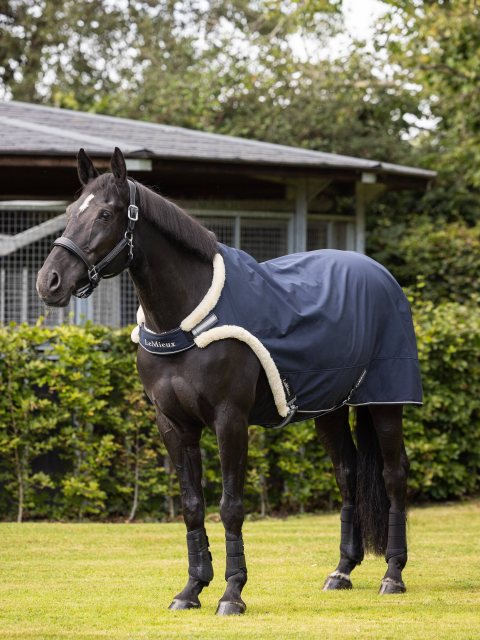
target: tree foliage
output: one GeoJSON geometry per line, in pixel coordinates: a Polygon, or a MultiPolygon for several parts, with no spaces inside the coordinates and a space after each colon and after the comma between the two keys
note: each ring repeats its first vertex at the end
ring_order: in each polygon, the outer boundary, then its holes
{"type": "Polygon", "coordinates": [[[404,86],[409,86],[423,113],[424,119],[416,122],[421,161],[441,172],[436,188],[424,199],[423,206],[432,216],[442,215],[448,219],[462,218],[472,223],[479,219],[480,209],[480,106],[478,98],[478,88],[480,84],[480,8],[475,0],[461,0],[438,2],[427,0],[412,2],[405,0],[387,0],[390,9],[379,29],[377,47],[388,52],[389,62],[395,70],[396,79],[404,86]]]}
{"type": "Polygon", "coordinates": [[[337,58],[326,55],[325,48],[341,27],[340,0],[309,0],[294,2],[232,0],[228,2],[191,0],[114,4],[107,0],[93,0],[87,3],[10,0],[0,18],[3,33],[0,60],[1,80],[5,94],[23,100],[144,119],[157,122],[311,148],[394,161],[406,161],[411,149],[404,139],[409,126],[402,118],[403,112],[419,112],[411,93],[378,77],[372,56],[361,50],[337,58]]]}
{"type": "Polygon", "coordinates": [[[420,418],[407,411],[404,429],[407,449],[411,464],[409,486],[414,497],[440,500],[454,496],[461,497],[477,490],[480,471],[480,441],[478,437],[480,422],[480,362],[478,358],[480,351],[480,316],[471,311],[478,307],[478,295],[471,305],[464,305],[451,302],[436,304],[431,301],[419,305],[420,293],[414,307],[416,311],[414,315],[417,333],[425,400],[420,418]]]}
{"type": "Polygon", "coordinates": [[[123,66],[129,35],[129,29],[123,10],[116,8],[115,3],[98,0],[79,2],[72,0],[8,0],[2,3],[0,13],[1,41],[0,48],[0,76],[4,94],[20,101],[55,103],[55,92],[61,91],[66,106],[79,107],[103,102],[102,94],[106,96],[117,88],[116,70],[111,67],[109,61],[118,57],[117,67],[123,66]]]}
{"type": "Polygon", "coordinates": [[[381,263],[387,264],[398,281],[405,287],[417,287],[421,289],[422,297],[437,303],[451,301],[474,304],[471,299],[478,291],[480,268],[480,224],[470,227],[461,222],[449,223],[442,220],[433,221],[427,216],[417,216],[412,226],[403,221],[394,221],[385,214],[377,223],[370,233],[369,242],[371,251],[381,263]]]}
{"type": "Polygon", "coordinates": [[[386,14],[377,27],[375,54],[358,41],[342,56],[326,55],[326,47],[332,44],[331,37],[342,30],[341,0],[313,0],[278,2],[271,0],[208,0],[145,0],[121,3],[99,0],[78,3],[71,0],[7,0],[0,6],[0,85],[5,95],[24,100],[145,119],[153,121],[396,162],[421,163],[442,170],[437,186],[417,207],[436,217],[440,212],[447,220],[460,217],[472,223],[478,218],[480,178],[479,106],[476,97],[479,80],[479,53],[478,6],[474,0],[447,2],[385,0],[386,14]]]}
{"type": "MultiPolygon", "coordinates": [[[[222,75],[236,63],[258,62],[270,56],[281,61],[291,48],[289,38],[294,35],[324,38],[325,31],[331,34],[340,3],[336,0],[306,0],[301,3],[291,1],[280,3],[270,0],[231,0],[227,2],[192,0],[144,0],[136,2],[114,3],[109,0],[91,0],[79,3],[72,0],[6,0],[1,7],[2,44],[1,53],[3,86],[14,98],[35,101],[57,102],[70,101],[82,109],[114,109],[120,92],[146,86],[160,97],[165,89],[173,102],[177,98],[175,88],[189,90],[188,103],[195,97],[195,89],[222,75]]],[[[151,108],[147,101],[144,108],[151,108]]]]}

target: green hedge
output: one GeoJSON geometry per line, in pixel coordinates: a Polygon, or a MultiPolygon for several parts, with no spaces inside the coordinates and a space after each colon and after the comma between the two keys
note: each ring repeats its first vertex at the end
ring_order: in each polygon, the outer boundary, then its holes
{"type": "MultiPolygon", "coordinates": [[[[129,340],[129,330],[113,331],[98,326],[62,326],[55,329],[12,325],[0,329],[1,376],[0,415],[0,517],[4,519],[159,519],[175,516],[179,510],[178,486],[154,423],[154,412],[144,396],[135,368],[135,347],[129,340]]],[[[410,485],[413,499],[444,499],[471,494],[480,488],[480,321],[474,308],[453,303],[438,305],[415,302],[415,312],[426,399],[424,408],[407,408],[405,430],[411,465],[410,485]]],[[[305,422],[276,431],[253,427],[250,432],[250,457],[246,490],[247,509],[253,513],[291,512],[330,507],[339,501],[329,459],[317,442],[312,423],[305,422]]],[[[222,488],[214,434],[207,429],[202,440],[206,499],[209,505],[216,509],[222,488]]]]}
{"type": "Polygon", "coordinates": [[[480,300],[473,296],[470,305],[447,302],[437,305],[430,301],[414,305],[414,313],[422,372],[425,404],[419,412],[407,412],[405,432],[411,467],[410,486],[414,496],[426,499],[443,499],[471,494],[480,489],[480,317],[478,311],[480,300]]]}
{"type": "Polygon", "coordinates": [[[423,298],[437,302],[454,301],[461,303],[469,303],[472,292],[478,291],[480,267],[480,224],[470,227],[461,222],[447,223],[440,220],[431,221],[417,216],[414,224],[407,226],[405,222],[392,221],[385,214],[377,220],[376,228],[369,234],[370,255],[383,264],[387,265],[402,287],[414,287],[421,285],[423,298]]]}

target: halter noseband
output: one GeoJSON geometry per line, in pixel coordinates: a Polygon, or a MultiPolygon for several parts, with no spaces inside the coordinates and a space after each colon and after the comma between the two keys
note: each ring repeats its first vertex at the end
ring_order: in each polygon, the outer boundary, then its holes
{"type": "Polygon", "coordinates": [[[116,276],[129,267],[133,259],[133,232],[136,221],[137,223],[139,210],[135,203],[136,195],[136,185],[132,180],[127,180],[129,188],[130,200],[128,208],[128,218],[127,227],[124,236],[116,246],[100,261],[96,264],[92,264],[83,250],[72,240],[64,236],[59,237],[53,242],[53,246],[57,246],[62,247],[82,260],[86,267],[89,283],[73,292],[73,295],[80,298],[87,298],[94,290],[98,285],[102,278],[110,278],[116,276]],[[110,264],[128,247],[128,254],[126,262],[121,268],[111,273],[105,273],[110,264]]]}

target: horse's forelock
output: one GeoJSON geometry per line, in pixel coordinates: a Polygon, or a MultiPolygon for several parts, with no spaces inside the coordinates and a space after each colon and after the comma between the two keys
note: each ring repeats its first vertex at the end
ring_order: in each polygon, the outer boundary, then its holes
{"type": "Polygon", "coordinates": [[[96,178],[77,191],[75,195],[76,201],[92,193],[96,195],[102,196],[105,201],[117,198],[121,195],[118,184],[111,173],[102,173],[96,178]]]}

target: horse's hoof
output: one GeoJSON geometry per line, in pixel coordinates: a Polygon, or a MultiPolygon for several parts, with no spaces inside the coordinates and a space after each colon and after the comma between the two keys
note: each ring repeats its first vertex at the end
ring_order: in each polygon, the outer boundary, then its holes
{"type": "Polygon", "coordinates": [[[338,572],[334,572],[328,576],[325,582],[323,587],[323,591],[336,590],[345,590],[352,589],[352,583],[348,575],[338,572]]]}
{"type": "Polygon", "coordinates": [[[225,615],[241,615],[245,613],[246,607],[245,603],[241,602],[220,601],[215,615],[227,616],[225,615]]]}
{"type": "Polygon", "coordinates": [[[200,608],[200,602],[187,601],[178,599],[174,599],[171,603],[168,608],[170,610],[184,610],[200,608]]]}
{"type": "Polygon", "coordinates": [[[406,589],[405,584],[401,581],[396,581],[388,577],[383,579],[378,593],[382,595],[387,594],[398,594],[405,593],[406,589]]]}

